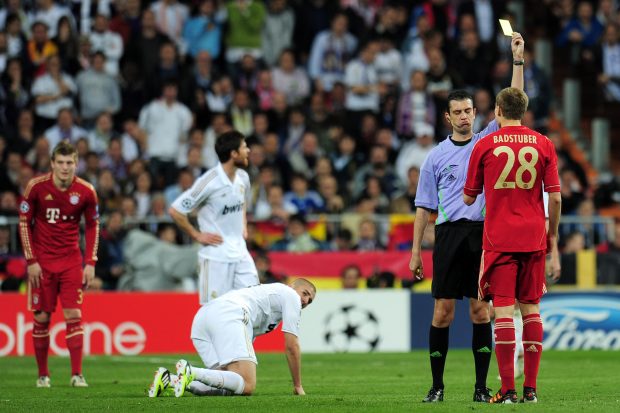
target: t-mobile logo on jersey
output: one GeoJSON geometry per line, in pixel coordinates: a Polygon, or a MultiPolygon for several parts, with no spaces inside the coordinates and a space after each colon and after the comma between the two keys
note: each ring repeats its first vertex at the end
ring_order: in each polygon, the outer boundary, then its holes
{"type": "Polygon", "coordinates": [[[46,216],[48,223],[55,223],[58,221],[56,221],[60,216],[60,209],[58,208],[47,208],[46,212],[46,216]]]}
{"type": "Polygon", "coordinates": [[[222,215],[225,215],[230,213],[239,212],[241,211],[244,204],[243,202],[239,202],[238,204],[231,206],[225,206],[222,212],[222,215]]]}

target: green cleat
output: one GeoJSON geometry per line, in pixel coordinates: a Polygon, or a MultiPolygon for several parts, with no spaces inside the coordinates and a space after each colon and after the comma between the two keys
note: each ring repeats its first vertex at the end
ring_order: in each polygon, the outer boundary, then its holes
{"type": "Polygon", "coordinates": [[[159,367],[155,373],[153,381],[148,391],[148,397],[151,398],[158,397],[163,394],[163,393],[170,383],[170,374],[168,370],[163,367],[159,367]]]}
{"type": "Polygon", "coordinates": [[[175,397],[182,397],[190,383],[194,380],[194,375],[191,366],[187,360],[181,359],[176,364],[176,371],[178,378],[178,380],[174,387],[174,391],[175,397]]]}

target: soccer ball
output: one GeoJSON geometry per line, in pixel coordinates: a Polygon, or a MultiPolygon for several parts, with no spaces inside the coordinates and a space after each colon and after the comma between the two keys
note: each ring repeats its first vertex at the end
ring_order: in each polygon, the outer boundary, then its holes
{"type": "Polygon", "coordinates": [[[351,351],[366,352],[375,350],[378,346],[381,340],[378,320],[372,312],[366,309],[360,308],[355,305],[349,305],[341,307],[326,317],[325,326],[325,343],[335,351],[340,352],[347,352],[351,351]]]}

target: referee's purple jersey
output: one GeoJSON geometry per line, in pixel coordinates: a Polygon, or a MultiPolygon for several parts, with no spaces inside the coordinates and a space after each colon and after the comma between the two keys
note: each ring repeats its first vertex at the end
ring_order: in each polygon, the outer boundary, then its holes
{"type": "Polygon", "coordinates": [[[449,136],[434,148],[429,153],[421,168],[415,203],[416,207],[422,207],[433,210],[437,210],[438,216],[435,223],[439,225],[445,222],[453,222],[463,218],[472,221],[484,221],[485,211],[485,199],[482,193],[470,207],[463,202],[463,190],[467,175],[468,164],[474,145],[483,137],[498,130],[499,126],[495,119],[483,130],[473,135],[472,139],[466,145],[460,145],[452,141],[449,136]]]}

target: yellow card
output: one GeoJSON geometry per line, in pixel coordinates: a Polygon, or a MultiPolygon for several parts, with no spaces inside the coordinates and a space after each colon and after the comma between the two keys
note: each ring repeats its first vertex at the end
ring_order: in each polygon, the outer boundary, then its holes
{"type": "Polygon", "coordinates": [[[513,31],[510,23],[509,20],[501,19],[499,19],[499,22],[502,29],[504,35],[510,37],[512,36],[513,31]]]}

